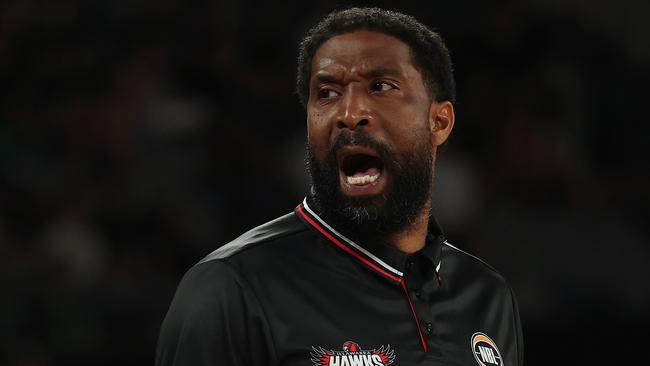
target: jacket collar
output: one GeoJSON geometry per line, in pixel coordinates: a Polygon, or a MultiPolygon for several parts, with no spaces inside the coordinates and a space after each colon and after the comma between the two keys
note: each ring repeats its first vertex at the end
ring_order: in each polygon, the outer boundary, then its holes
{"type": "Polygon", "coordinates": [[[327,240],[340,248],[382,276],[393,281],[401,282],[406,268],[412,257],[421,255],[427,258],[435,267],[437,276],[441,265],[441,249],[445,239],[441,229],[436,220],[432,218],[429,223],[429,230],[425,247],[421,250],[412,254],[406,254],[391,246],[379,243],[366,242],[362,243],[355,242],[338,231],[323,219],[309,199],[305,198],[301,204],[296,207],[295,212],[303,221],[324,236],[327,240]]]}

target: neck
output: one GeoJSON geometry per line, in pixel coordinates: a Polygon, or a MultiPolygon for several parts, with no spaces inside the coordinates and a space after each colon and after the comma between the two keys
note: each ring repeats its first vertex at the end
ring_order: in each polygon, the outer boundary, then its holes
{"type": "Polygon", "coordinates": [[[432,204],[430,200],[421,210],[413,224],[404,230],[397,233],[393,234],[388,237],[390,243],[399,250],[405,253],[410,254],[418,251],[425,247],[426,237],[428,232],[429,216],[432,204]]]}

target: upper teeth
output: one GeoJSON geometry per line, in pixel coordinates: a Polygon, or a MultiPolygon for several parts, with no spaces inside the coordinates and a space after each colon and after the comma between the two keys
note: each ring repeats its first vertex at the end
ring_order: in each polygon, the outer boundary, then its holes
{"type": "Polygon", "coordinates": [[[363,185],[371,183],[377,180],[379,176],[379,174],[375,175],[373,175],[357,176],[358,177],[352,176],[347,176],[347,181],[349,184],[356,185],[363,185]]]}

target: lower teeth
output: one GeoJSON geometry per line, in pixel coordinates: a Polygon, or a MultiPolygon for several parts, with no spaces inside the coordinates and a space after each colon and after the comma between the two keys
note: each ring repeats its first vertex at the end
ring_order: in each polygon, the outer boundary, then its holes
{"type": "Polygon", "coordinates": [[[356,185],[363,185],[371,183],[377,180],[379,176],[380,175],[364,175],[366,176],[361,176],[355,177],[351,176],[347,176],[347,181],[349,184],[356,185]]]}

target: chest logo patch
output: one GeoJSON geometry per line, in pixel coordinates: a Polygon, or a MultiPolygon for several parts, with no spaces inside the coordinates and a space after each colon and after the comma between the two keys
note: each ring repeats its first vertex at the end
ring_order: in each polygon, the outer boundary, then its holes
{"type": "Polygon", "coordinates": [[[384,346],[370,350],[361,349],[359,345],[352,341],[346,341],[343,345],[341,350],[327,350],[320,347],[316,347],[312,346],[311,360],[315,366],[387,366],[393,364],[396,357],[395,352],[390,347],[390,345],[384,346]]]}
{"type": "Polygon", "coordinates": [[[495,342],[484,333],[477,332],[472,335],[471,340],[471,347],[476,360],[480,366],[505,366],[499,350],[495,342]]]}

